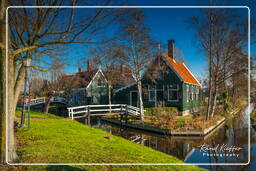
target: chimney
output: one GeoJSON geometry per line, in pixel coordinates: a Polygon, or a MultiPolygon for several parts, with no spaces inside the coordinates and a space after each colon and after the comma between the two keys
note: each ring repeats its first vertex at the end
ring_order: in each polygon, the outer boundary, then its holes
{"type": "Polygon", "coordinates": [[[174,59],[174,40],[168,40],[168,56],[174,59]]]}
{"type": "Polygon", "coordinates": [[[80,67],[79,66],[78,71],[79,73],[83,72],[82,68],[80,67]]]}
{"type": "Polygon", "coordinates": [[[87,71],[89,72],[93,70],[93,65],[91,60],[88,60],[87,63],[87,71]]]}

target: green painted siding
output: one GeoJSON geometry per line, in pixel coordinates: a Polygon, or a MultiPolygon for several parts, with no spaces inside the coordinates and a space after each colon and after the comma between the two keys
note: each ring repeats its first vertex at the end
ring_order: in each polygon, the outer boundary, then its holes
{"type": "MultiPolygon", "coordinates": [[[[197,110],[199,103],[199,91],[200,87],[195,85],[189,84],[184,83],[170,67],[166,67],[164,72],[158,69],[156,70],[148,70],[145,74],[142,80],[143,96],[144,107],[161,107],[159,106],[168,107],[177,107],[179,111],[192,110],[197,110]],[[172,101],[168,100],[168,85],[178,85],[178,101],[172,101]],[[149,101],[149,92],[148,90],[149,86],[153,87],[155,86],[157,90],[156,95],[160,97],[155,101],[149,101]],[[151,80],[151,73],[157,72],[157,77],[151,80]]],[[[137,91],[136,85],[133,85],[114,94],[114,103],[130,104],[131,99],[131,91],[137,91]]],[[[166,65],[162,60],[161,66],[166,65]]]]}
{"type": "Polygon", "coordinates": [[[92,81],[88,88],[86,90],[86,95],[88,99],[88,103],[93,104],[107,104],[108,102],[108,88],[107,83],[103,75],[99,72],[98,73],[92,81]]]}
{"type": "Polygon", "coordinates": [[[184,111],[187,110],[197,110],[199,105],[199,94],[200,88],[201,87],[197,86],[191,84],[183,83],[183,103],[182,107],[183,106],[182,110],[184,111]]]}
{"type": "Polygon", "coordinates": [[[101,72],[97,72],[97,73],[94,78],[88,86],[87,88],[82,88],[74,90],[71,96],[70,101],[70,105],[72,106],[76,106],[92,104],[108,104],[108,88],[107,83],[105,78],[102,74],[101,72]]]}

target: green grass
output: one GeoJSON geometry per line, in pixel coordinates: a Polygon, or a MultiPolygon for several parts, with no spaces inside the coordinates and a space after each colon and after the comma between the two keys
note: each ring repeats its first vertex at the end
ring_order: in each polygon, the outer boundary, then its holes
{"type": "MultiPolygon", "coordinates": [[[[37,111],[33,116],[44,116],[45,119],[33,119],[31,122],[31,130],[27,132],[26,128],[21,129],[20,128],[16,134],[17,142],[17,151],[19,158],[17,162],[36,163],[182,163],[182,161],[176,158],[144,146],[137,144],[116,136],[114,136],[99,129],[91,128],[75,121],[67,120],[56,120],[45,117],[45,113],[40,115],[37,111]]],[[[174,165],[172,166],[93,166],[31,166],[13,167],[14,170],[18,170],[21,168],[25,170],[79,170],[83,169],[90,170],[167,170],[201,170],[193,165],[183,166],[174,165]]]]}
{"type": "MultiPolygon", "coordinates": [[[[62,118],[53,114],[47,113],[48,114],[39,112],[31,111],[30,110],[31,118],[44,118],[57,119],[62,118]]],[[[22,111],[21,109],[17,109],[16,112],[16,117],[20,117],[21,115],[21,111],[22,111]]],[[[28,114],[26,110],[26,118],[28,114]]]]}

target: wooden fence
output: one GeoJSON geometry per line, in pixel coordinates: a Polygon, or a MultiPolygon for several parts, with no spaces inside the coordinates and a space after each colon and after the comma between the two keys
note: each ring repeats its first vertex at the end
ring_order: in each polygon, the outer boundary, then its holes
{"type": "Polygon", "coordinates": [[[75,119],[84,117],[97,116],[115,115],[124,114],[127,118],[127,115],[140,116],[140,110],[139,108],[124,104],[114,104],[110,105],[90,105],[71,107],[67,108],[68,110],[69,116],[72,120],[75,119]]]}
{"type": "MultiPolygon", "coordinates": [[[[30,104],[31,105],[35,105],[39,104],[44,103],[46,102],[46,98],[44,97],[38,97],[40,98],[30,99],[30,103],[27,99],[26,101],[26,105],[28,105],[29,102],[30,104]]],[[[52,97],[51,100],[51,102],[55,102],[66,103],[66,99],[62,97],[52,97]]]]}

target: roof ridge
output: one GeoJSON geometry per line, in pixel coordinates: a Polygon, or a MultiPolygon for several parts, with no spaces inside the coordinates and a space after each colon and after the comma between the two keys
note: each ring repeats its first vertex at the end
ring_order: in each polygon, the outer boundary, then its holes
{"type": "Polygon", "coordinates": [[[201,86],[200,82],[199,82],[189,69],[187,68],[185,64],[174,59],[166,55],[163,55],[164,57],[170,65],[168,66],[173,70],[174,70],[178,77],[179,77],[186,83],[193,84],[199,86],[201,86]]]}
{"type": "Polygon", "coordinates": [[[183,65],[193,77],[198,83],[201,87],[201,84],[193,74],[187,67],[183,61],[182,63],[183,65]]]}

